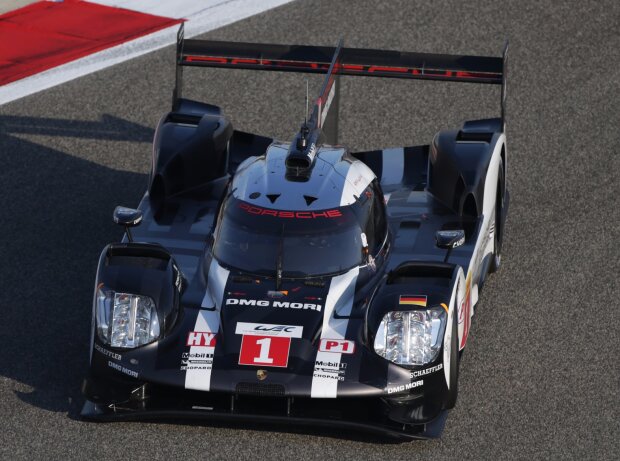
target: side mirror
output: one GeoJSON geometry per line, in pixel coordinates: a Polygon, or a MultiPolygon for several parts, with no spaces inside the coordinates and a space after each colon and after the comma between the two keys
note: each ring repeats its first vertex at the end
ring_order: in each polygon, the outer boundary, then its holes
{"type": "Polygon", "coordinates": [[[464,244],[465,240],[465,231],[461,229],[457,230],[445,230],[437,231],[435,235],[437,247],[447,249],[451,249],[456,248],[464,244]]]}
{"type": "Polygon", "coordinates": [[[137,226],[142,222],[143,214],[141,210],[117,206],[114,211],[113,216],[114,223],[124,226],[129,242],[133,242],[133,239],[129,228],[137,226]]]}

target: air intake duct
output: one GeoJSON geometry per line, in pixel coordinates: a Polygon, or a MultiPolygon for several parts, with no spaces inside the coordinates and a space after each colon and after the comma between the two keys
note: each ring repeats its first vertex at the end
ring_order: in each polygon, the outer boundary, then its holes
{"type": "Polygon", "coordinates": [[[287,156],[286,163],[286,167],[289,169],[307,169],[311,167],[313,163],[315,157],[316,151],[316,146],[313,144],[312,148],[304,151],[293,151],[287,156]]]}
{"type": "Polygon", "coordinates": [[[304,124],[295,139],[290,148],[286,161],[287,172],[286,175],[287,179],[295,181],[304,181],[308,179],[316,156],[317,150],[316,144],[319,141],[320,131],[316,130],[309,132],[308,127],[304,124]]]}

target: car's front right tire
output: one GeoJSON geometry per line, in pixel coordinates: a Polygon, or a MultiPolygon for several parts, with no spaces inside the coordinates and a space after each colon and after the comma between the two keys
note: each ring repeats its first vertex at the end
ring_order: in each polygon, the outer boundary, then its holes
{"type": "Polygon", "coordinates": [[[503,236],[502,221],[502,216],[505,204],[505,183],[503,162],[500,158],[500,162],[498,168],[498,176],[496,202],[495,210],[493,218],[494,220],[494,240],[493,251],[489,268],[489,272],[493,273],[499,270],[501,263],[501,253],[503,236]]]}
{"type": "Polygon", "coordinates": [[[456,404],[458,393],[458,383],[460,359],[459,347],[458,326],[458,308],[456,304],[453,313],[451,338],[450,365],[449,379],[450,385],[448,392],[448,396],[445,407],[447,409],[452,409],[456,404]]]}

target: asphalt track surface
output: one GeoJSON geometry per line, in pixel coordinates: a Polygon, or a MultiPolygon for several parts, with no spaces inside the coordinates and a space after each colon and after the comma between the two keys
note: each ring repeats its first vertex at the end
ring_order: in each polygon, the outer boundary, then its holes
{"type": "MultiPolygon", "coordinates": [[[[122,236],[110,219],[115,204],[136,205],[145,189],[153,127],[169,107],[173,78],[173,48],[161,50],[0,107],[1,261],[0,320],[0,458],[46,458],[219,459],[223,458],[418,459],[617,459],[619,451],[618,283],[619,161],[620,4],[616,2],[443,2],[316,1],[291,4],[207,34],[216,39],[331,45],[342,35],[350,46],[456,53],[500,54],[505,36],[510,38],[510,69],[508,89],[508,178],[512,198],[501,271],[488,281],[478,306],[461,368],[459,401],[440,441],[387,444],[361,435],[262,426],[149,423],[94,424],[80,421],[80,382],[87,365],[92,289],[97,258],[103,245],[122,236]]],[[[427,143],[437,129],[457,127],[461,120],[498,114],[498,89],[445,83],[346,78],[341,97],[341,140],[355,149],[427,143]]],[[[304,76],[193,69],[186,73],[187,94],[223,106],[238,128],[290,139],[303,115],[304,76]]]]}

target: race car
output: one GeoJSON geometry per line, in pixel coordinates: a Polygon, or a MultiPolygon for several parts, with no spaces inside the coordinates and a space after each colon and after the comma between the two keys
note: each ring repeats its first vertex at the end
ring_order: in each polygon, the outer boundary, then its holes
{"type": "Polygon", "coordinates": [[[499,268],[508,203],[504,110],[507,43],[501,57],[462,56],[347,48],[340,41],[336,47],[273,45],[184,39],[182,27],[178,35],[176,77],[172,110],[162,118],[156,130],[148,189],[137,209],[116,207],[113,220],[126,228],[122,241],[105,247],[99,260],[94,291],[90,365],[83,386],[83,418],[98,421],[184,418],[340,428],[371,432],[383,436],[418,439],[440,437],[449,411],[457,401],[460,357],[467,343],[475,307],[487,276],[499,268]],[[461,128],[437,133],[429,144],[354,153],[338,142],[338,85],[340,76],[390,77],[501,85],[501,117],[465,122],[461,128]],[[234,129],[219,107],[182,98],[182,71],[185,66],[236,68],[325,74],[325,80],[310,114],[290,143],[234,129]]]}

